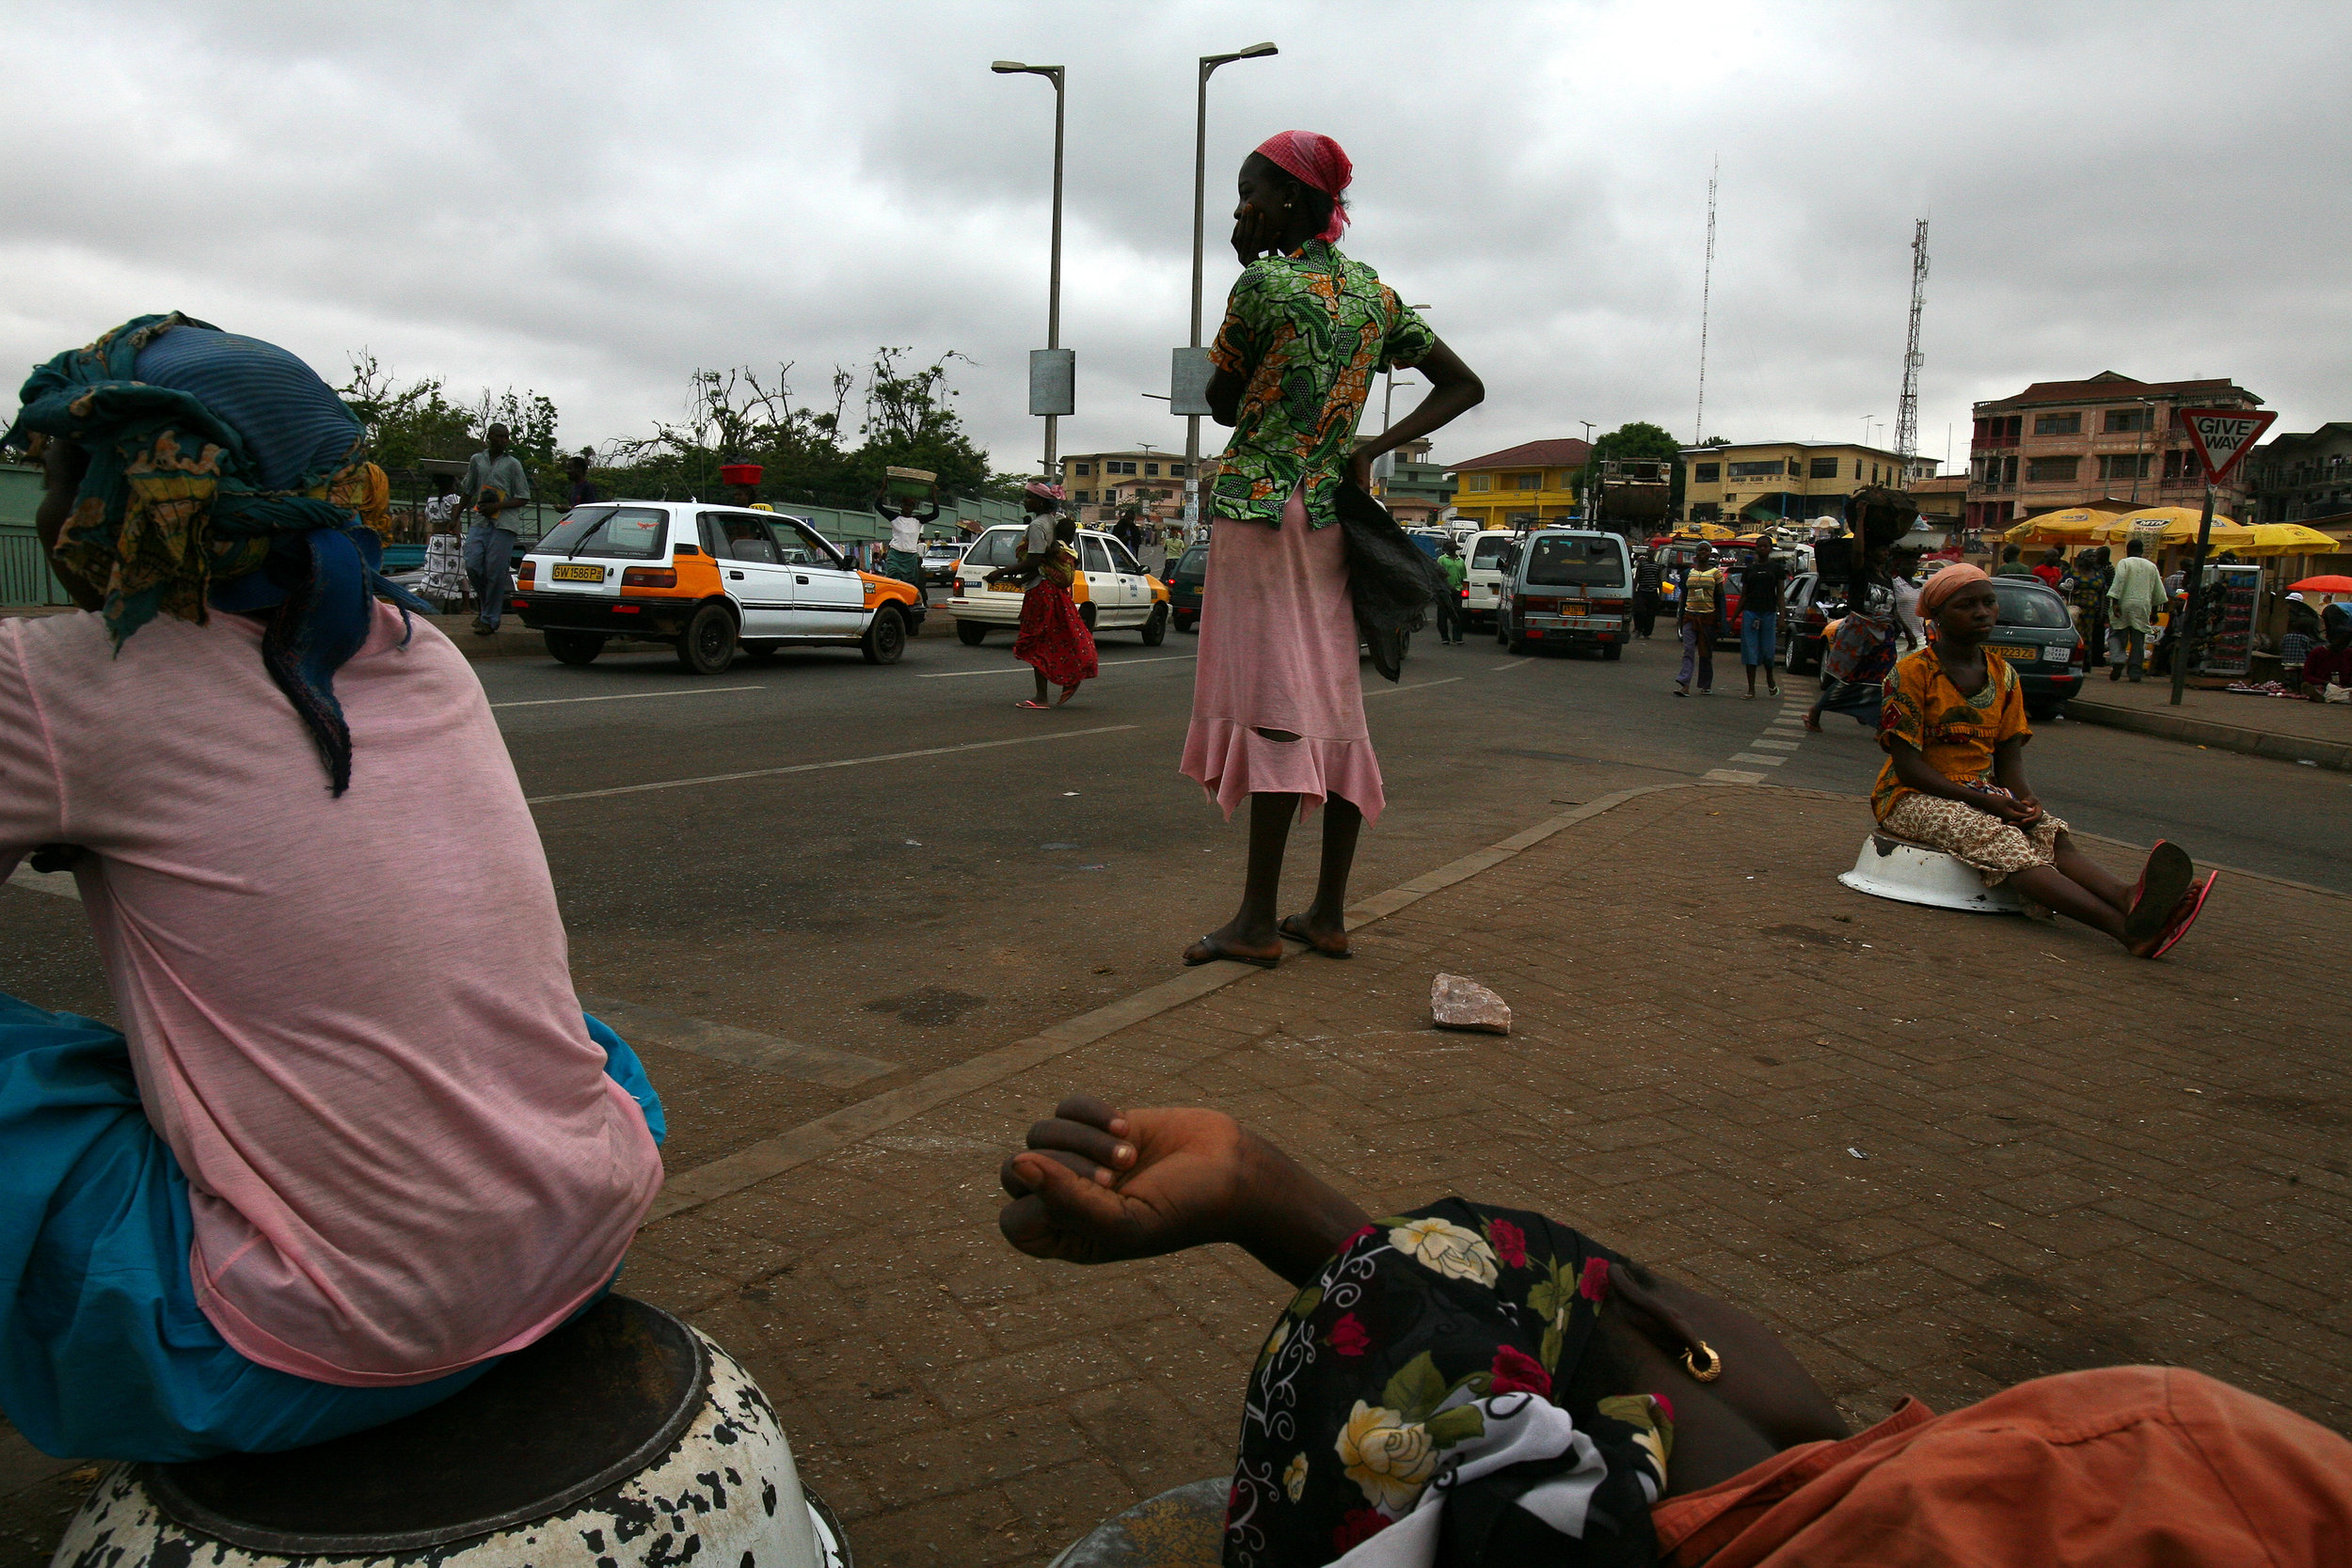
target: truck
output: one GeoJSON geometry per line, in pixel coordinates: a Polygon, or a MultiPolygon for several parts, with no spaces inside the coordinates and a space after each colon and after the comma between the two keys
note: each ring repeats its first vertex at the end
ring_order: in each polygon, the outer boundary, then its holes
{"type": "Polygon", "coordinates": [[[1671,508],[1673,465],[1670,461],[1606,459],[1597,463],[1595,487],[1598,503],[1591,526],[1626,536],[1629,540],[1641,539],[1665,531],[1671,508]]]}

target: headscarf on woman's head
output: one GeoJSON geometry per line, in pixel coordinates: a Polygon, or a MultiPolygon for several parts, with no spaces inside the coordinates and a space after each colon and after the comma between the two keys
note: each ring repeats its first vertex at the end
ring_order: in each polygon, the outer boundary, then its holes
{"type": "Polygon", "coordinates": [[[1041,481],[1030,481],[1025,487],[1025,494],[1038,499],[1058,503],[1065,499],[1064,486],[1041,481]]]}
{"type": "Polygon", "coordinates": [[[1333,198],[1331,214],[1324,229],[1315,237],[1328,243],[1336,240],[1349,222],[1343,195],[1352,181],[1352,162],[1337,142],[1326,135],[1295,130],[1279,133],[1256,148],[1256,152],[1315,190],[1333,198]]]}
{"type": "Polygon", "coordinates": [[[332,686],[334,673],[366,641],[377,593],[426,613],[432,608],[380,576],[381,540],[348,510],[378,499],[375,481],[356,459],[363,428],[330,388],[292,353],[177,314],[142,316],[37,369],[20,392],[22,406],[0,446],[24,445],[36,433],[75,443],[90,463],[54,553],[73,574],[104,592],[102,615],[117,648],[160,612],[202,626],[211,609],[238,613],[276,610],[262,642],[263,664],[313,736],[338,795],[349,785],[352,742],[332,686]]]}
{"type": "Polygon", "coordinates": [[[1947,565],[1929,578],[1919,593],[1917,610],[1922,615],[1932,615],[1947,600],[1962,589],[1974,583],[1991,580],[1990,575],[1978,566],[1963,562],[1947,565]]]}

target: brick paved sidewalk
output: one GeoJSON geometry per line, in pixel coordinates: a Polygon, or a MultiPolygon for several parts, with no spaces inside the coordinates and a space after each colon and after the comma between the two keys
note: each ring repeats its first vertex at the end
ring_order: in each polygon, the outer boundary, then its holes
{"type": "MultiPolygon", "coordinates": [[[[845,1515],[861,1565],[1038,1563],[1126,1503],[1227,1465],[1248,1363],[1287,1290],[1232,1248],[1089,1271],[1024,1259],[997,1238],[995,1166],[1029,1121],[1078,1085],[1129,1103],[1209,1102],[1269,1132],[1378,1212],[1454,1193],[1549,1212],[1771,1320],[1859,1424],[1913,1392],[1942,1409],[2060,1369],[2144,1360],[2196,1366],[2342,1429],[2352,1425],[2352,1313],[2345,1309],[2352,1102],[2339,1050],[2317,1032],[2341,1010],[2318,990],[2352,926],[2352,900],[2247,877],[2227,878],[2196,933],[2163,964],[2136,963],[2083,929],[1892,905],[1838,887],[1867,826],[1858,800],[1764,787],[1673,786],[1627,800],[1364,928],[1353,963],[1295,958],[644,1229],[623,1288],[689,1316],[745,1361],[777,1403],[807,1480],[845,1515]],[[1432,1032],[1426,994],[1439,968],[1495,985],[1518,1012],[1509,1039],[1432,1032]]],[[[7,1497],[8,1560],[34,1561],[68,1481],[7,1497]]]]}
{"type": "Polygon", "coordinates": [[[2084,930],[1876,902],[1836,886],[1867,827],[1859,803],[1780,789],[1672,788],[1624,803],[1369,927],[1351,964],[1296,958],[644,1231],[626,1288],[686,1313],[746,1361],[777,1402],[807,1479],[845,1514],[862,1564],[1037,1563],[1120,1506],[1226,1465],[1248,1358],[1286,1291],[1232,1248],[1089,1272],[1021,1259],[996,1237],[994,1165],[1029,1120],[1081,1085],[1130,1103],[1210,1102],[1268,1132],[1379,1211],[1454,1192],[1548,1211],[1773,1321],[1858,1424],[1880,1418],[1907,1391],[1947,1408],[2028,1377],[2087,1365],[2161,1360],[2204,1369],[2342,1429],[2352,1424],[2352,1319],[2344,1303],[2352,1096],[2312,988],[2352,922],[2352,902],[2248,878],[2228,879],[2194,936],[2162,964],[2135,963],[2084,930]],[[1509,1039],[1433,1033],[1425,998],[1438,968],[1494,984],[1518,1013],[1509,1039]]]}
{"type": "Polygon", "coordinates": [[[2171,706],[2169,678],[2153,675],[2139,683],[2109,680],[2094,674],[2066,706],[2069,719],[2118,727],[2185,742],[2286,760],[2306,760],[2335,770],[2352,770],[2352,706],[2243,694],[2192,686],[2185,690],[2181,706],[2171,706]]]}

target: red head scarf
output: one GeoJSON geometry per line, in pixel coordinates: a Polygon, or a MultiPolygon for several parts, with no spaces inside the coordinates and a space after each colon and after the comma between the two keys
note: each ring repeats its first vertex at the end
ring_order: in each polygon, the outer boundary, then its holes
{"type": "Polygon", "coordinates": [[[1944,566],[1928,578],[1919,594],[1918,607],[1920,614],[1933,614],[1947,600],[1962,589],[1974,583],[1990,580],[1989,574],[1972,564],[1960,563],[1944,566]]]}
{"type": "Polygon", "coordinates": [[[1316,237],[1327,243],[1336,240],[1349,222],[1341,198],[1352,181],[1353,167],[1349,157],[1335,140],[1320,134],[1293,130],[1277,134],[1259,146],[1255,151],[1313,189],[1334,198],[1330,219],[1316,237]]]}
{"type": "Polygon", "coordinates": [[[1025,487],[1026,494],[1042,499],[1058,502],[1065,499],[1064,487],[1041,481],[1029,481],[1025,487]]]}

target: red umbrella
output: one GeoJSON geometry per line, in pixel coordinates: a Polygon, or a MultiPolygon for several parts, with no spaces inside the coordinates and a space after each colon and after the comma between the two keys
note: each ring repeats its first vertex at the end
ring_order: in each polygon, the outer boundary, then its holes
{"type": "Polygon", "coordinates": [[[2308,578],[2289,585],[2290,591],[2341,594],[2352,594],[2352,577],[2342,575],[2322,575],[2308,578]]]}

